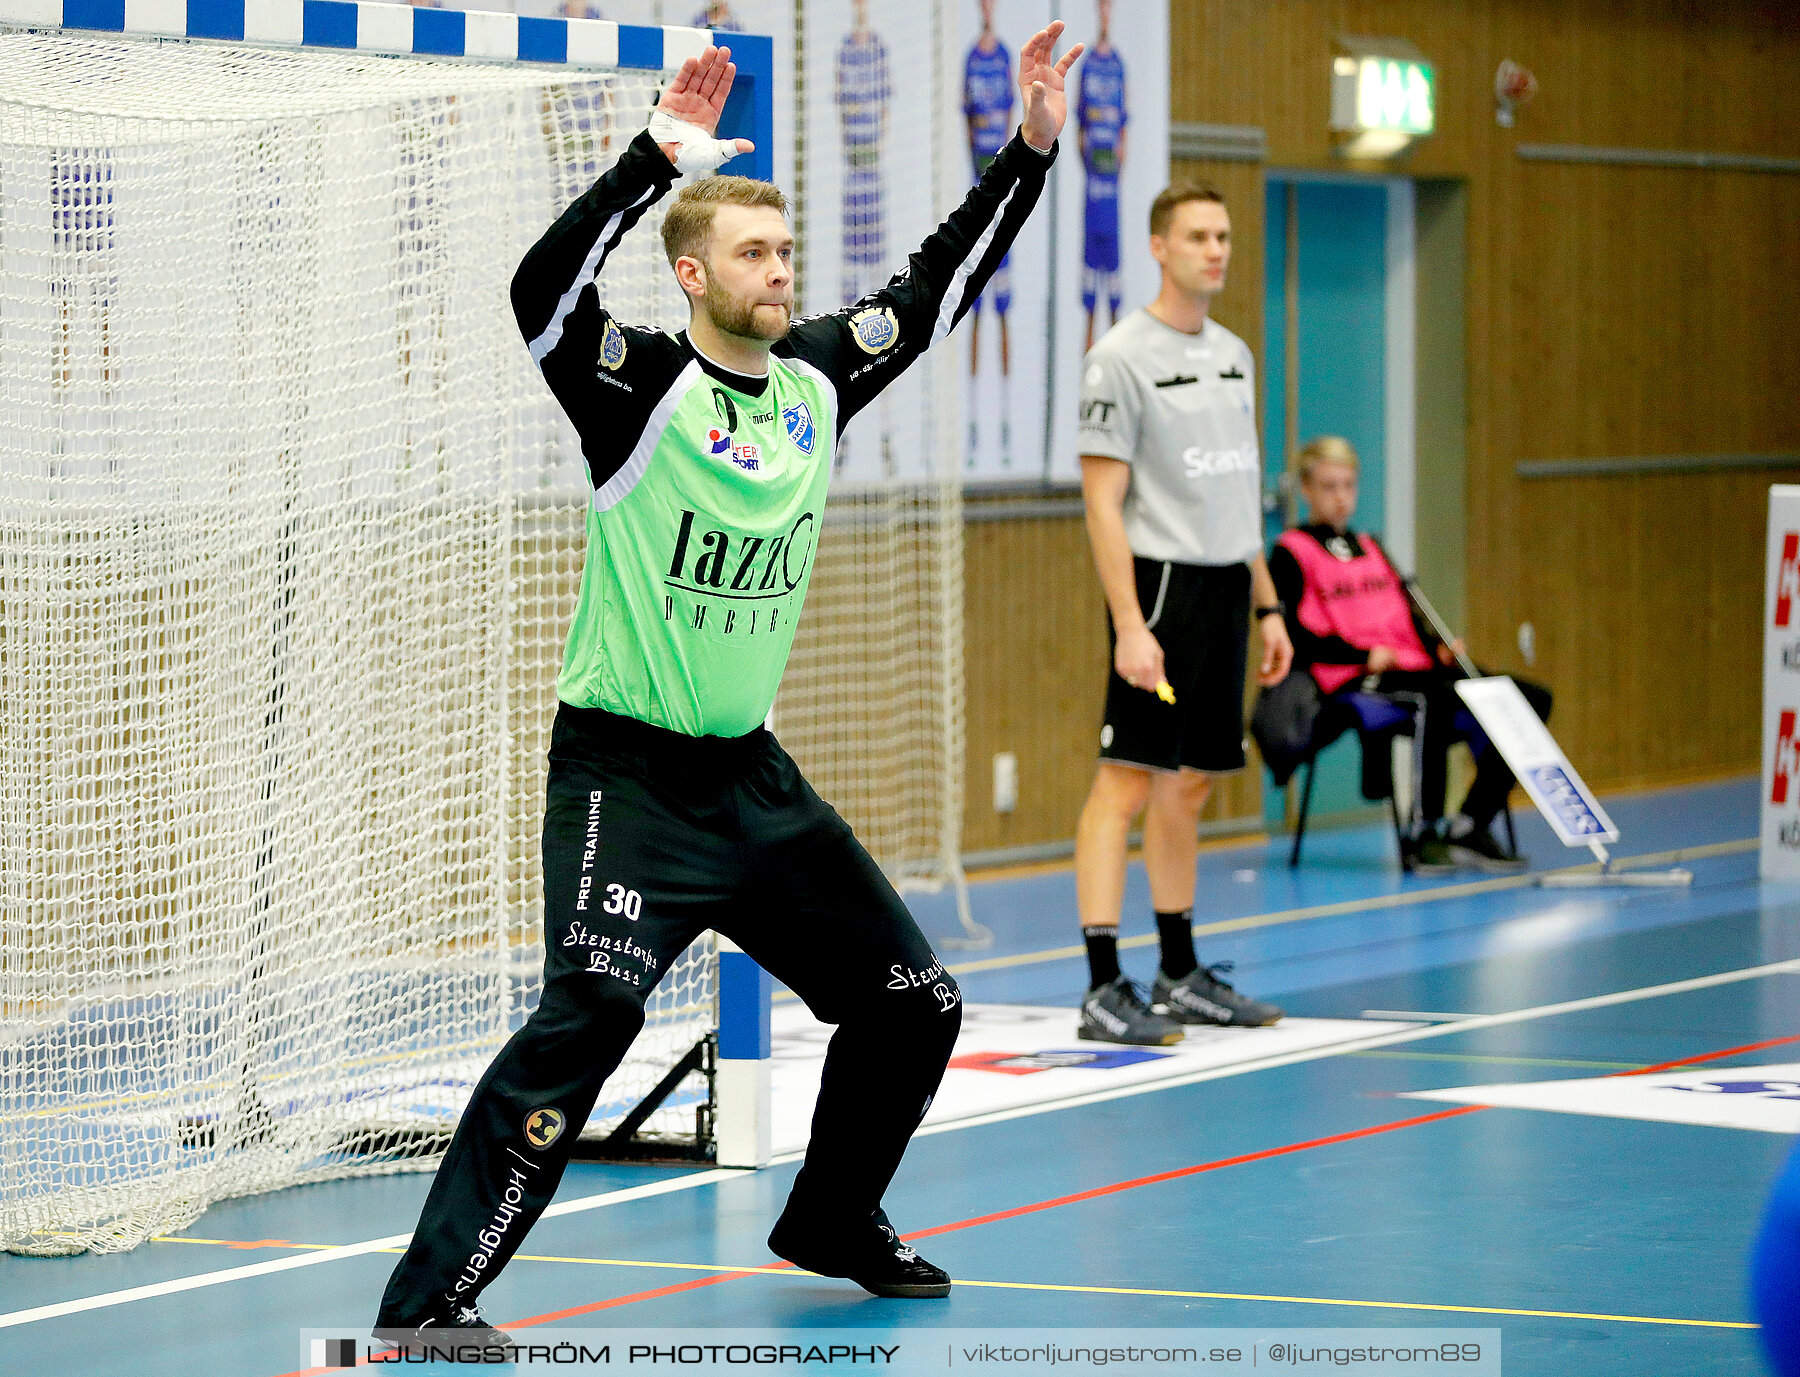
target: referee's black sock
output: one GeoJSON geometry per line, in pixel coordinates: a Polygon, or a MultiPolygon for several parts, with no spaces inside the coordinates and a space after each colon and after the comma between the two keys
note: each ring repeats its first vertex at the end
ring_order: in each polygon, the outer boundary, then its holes
{"type": "Polygon", "coordinates": [[[1178,980],[1197,969],[1198,963],[1192,939],[1192,908],[1174,912],[1157,911],[1155,915],[1161,946],[1161,973],[1172,980],[1178,980]]]}
{"type": "Polygon", "coordinates": [[[1083,926],[1083,931],[1091,974],[1090,989],[1095,989],[1118,980],[1121,974],[1117,953],[1117,925],[1102,926],[1083,926]]]}

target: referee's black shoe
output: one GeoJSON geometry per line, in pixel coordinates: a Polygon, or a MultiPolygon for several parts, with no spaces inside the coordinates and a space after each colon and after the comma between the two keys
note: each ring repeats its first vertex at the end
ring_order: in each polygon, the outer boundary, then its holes
{"type": "Polygon", "coordinates": [[[516,1347],[516,1341],[507,1333],[488,1324],[477,1307],[471,1305],[458,1307],[448,1319],[428,1319],[412,1325],[377,1325],[372,1332],[377,1342],[391,1345],[403,1355],[425,1361],[461,1361],[453,1355],[476,1349],[482,1356],[479,1362],[497,1361],[489,1355],[516,1347]]]}
{"type": "Polygon", "coordinates": [[[872,1227],[866,1235],[833,1243],[824,1242],[790,1221],[785,1213],[776,1223],[767,1241],[771,1251],[799,1267],[821,1276],[847,1278],[878,1297],[910,1299],[941,1298],[949,1296],[952,1281],[946,1272],[923,1259],[915,1250],[900,1240],[884,1211],[878,1209],[872,1219],[872,1227]]]}
{"type": "Polygon", "coordinates": [[[1142,996],[1140,987],[1122,974],[1112,982],[1089,989],[1084,997],[1077,1032],[1081,1039],[1142,1046],[1166,1046],[1182,1041],[1185,1035],[1176,1021],[1152,1009],[1142,996]]]}
{"type": "Polygon", "coordinates": [[[1152,989],[1153,1007],[1177,1023],[1241,1027],[1270,1026],[1285,1017],[1284,1010],[1275,1005],[1254,999],[1239,992],[1221,977],[1232,970],[1232,962],[1221,962],[1209,967],[1201,967],[1174,981],[1159,971],[1152,989]]]}

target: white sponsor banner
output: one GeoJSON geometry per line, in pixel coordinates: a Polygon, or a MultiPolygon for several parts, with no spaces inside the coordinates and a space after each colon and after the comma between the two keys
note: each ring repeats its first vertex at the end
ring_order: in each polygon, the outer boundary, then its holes
{"type": "Polygon", "coordinates": [[[1457,682],[1456,690],[1565,846],[1581,846],[1618,841],[1618,830],[1511,678],[1494,676],[1457,682]]]}
{"type": "MultiPolygon", "coordinates": [[[[1287,1018],[1267,1028],[1188,1027],[1183,1041],[1170,1047],[1133,1047],[1078,1039],[1078,1009],[1003,1005],[967,1005],[950,1067],[924,1121],[927,1125],[949,1123],[996,1111],[1049,1103],[1124,1085],[1151,1083],[1273,1055],[1315,1048],[1416,1025],[1405,1023],[1287,1018]]],[[[773,1010],[773,1151],[779,1155],[806,1147],[827,1044],[835,1029],[814,1019],[803,1006],[787,1002],[773,1010]]]]}
{"type": "Polygon", "coordinates": [[[1768,879],[1800,879],[1800,772],[1796,758],[1796,721],[1800,714],[1800,486],[1773,485],[1770,494],[1766,563],[1765,650],[1764,655],[1760,875],[1768,879]]]}
{"type": "Polygon", "coordinates": [[[1719,1069],[1692,1070],[1662,1074],[1471,1086],[1409,1093],[1407,1098],[1719,1127],[1800,1135],[1800,1063],[1719,1069]]]}

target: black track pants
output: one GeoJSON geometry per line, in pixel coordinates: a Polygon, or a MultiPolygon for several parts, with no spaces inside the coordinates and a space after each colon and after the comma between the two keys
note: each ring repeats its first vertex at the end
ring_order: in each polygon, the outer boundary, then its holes
{"type": "Polygon", "coordinates": [[[837,1029],[830,1042],[806,1160],[793,1188],[785,1217],[830,1244],[865,1231],[941,1078],[960,1026],[961,996],[895,892],[839,815],[819,798],[772,735],[762,729],[739,738],[691,738],[599,711],[563,706],[555,722],[544,831],[546,960],[541,1004],[483,1074],[436,1176],[412,1242],[387,1285],[376,1324],[397,1327],[445,1317],[474,1299],[508,1260],[551,1198],[598,1093],[643,1024],[643,1003],[669,964],[706,928],[728,936],[837,1029]]]}

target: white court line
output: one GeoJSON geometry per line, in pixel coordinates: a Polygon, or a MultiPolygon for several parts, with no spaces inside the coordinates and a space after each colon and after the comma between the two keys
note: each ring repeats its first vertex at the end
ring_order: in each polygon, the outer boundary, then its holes
{"type": "MultiPolygon", "coordinates": [[[[319,1251],[180,1278],[0,1315],[0,1329],[248,1278],[263,1276],[406,1246],[413,1236],[410,1232],[319,1251]]],[[[678,1178],[551,1205],[543,1217],[561,1216],[637,1200],[745,1175],[739,1170],[713,1169],[678,1178]]]]}
{"type": "Polygon", "coordinates": [[[1466,1033],[1474,1030],[1680,993],[1777,974],[1800,974],[1800,958],[1649,987],[1496,1014],[1475,1016],[1448,1023],[1381,1034],[1217,1067],[1144,1083],[1092,1092],[1040,1105],[1019,1107],[921,1127],[914,1137],[1005,1121],[1033,1114],[1109,1101],[1134,1095],[1407,1042],[1466,1033]]]}
{"type": "MultiPolygon", "coordinates": [[[[1681,993],[1780,974],[1800,974],[1800,959],[1796,959],[1503,1013],[1476,1016],[1451,1023],[1387,1033],[1219,1067],[1162,1080],[1084,1094],[1052,1102],[987,1113],[921,1127],[913,1136],[923,1137],[1127,1097],[1354,1052],[1681,993]]],[[[413,1237],[408,1233],[306,1254],[155,1283],[0,1315],[0,1329],[298,1268],[403,1246],[413,1237]]],[[[556,1204],[544,1211],[545,1217],[563,1216],[744,1177],[742,1170],[712,1169],[665,1181],[556,1204]]],[[[797,1151],[770,1159],[770,1166],[801,1160],[797,1151]]]]}

